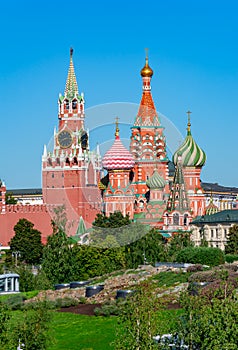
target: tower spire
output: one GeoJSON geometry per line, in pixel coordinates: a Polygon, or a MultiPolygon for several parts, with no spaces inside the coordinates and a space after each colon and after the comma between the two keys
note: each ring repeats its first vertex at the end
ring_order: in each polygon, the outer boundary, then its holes
{"type": "Polygon", "coordinates": [[[70,48],[70,62],[69,67],[68,74],[66,82],[65,91],[65,97],[69,98],[70,99],[74,99],[72,98],[76,95],[74,94],[78,94],[78,87],[75,73],[74,69],[73,60],[73,48],[70,48]]]}

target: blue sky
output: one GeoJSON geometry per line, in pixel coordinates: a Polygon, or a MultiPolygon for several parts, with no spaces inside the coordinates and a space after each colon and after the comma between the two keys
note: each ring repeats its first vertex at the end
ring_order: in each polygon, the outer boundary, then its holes
{"type": "MultiPolygon", "coordinates": [[[[141,96],[141,78],[139,73],[144,64],[144,48],[148,46],[150,64],[154,71],[152,82],[152,91],[157,110],[168,118],[184,136],[186,131],[186,110],[191,109],[192,133],[196,141],[207,153],[207,161],[202,173],[202,181],[215,182],[228,186],[238,186],[238,175],[237,135],[238,123],[238,23],[237,19],[238,5],[237,1],[190,0],[120,1],[57,1],[5,1],[1,0],[0,5],[1,16],[0,27],[1,36],[0,73],[1,132],[0,145],[0,178],[4,179],[8,189],[41,187],[41,158],[44,144],[49,142],[57,122],[57,101],[59,92],[63,92],[68,68],[70,46],[74,48],[74,62],[79,88],[85,94],[86,108],[116,102],[139,103],[141,96]]],[[[90,120],[90,127],[99,123],[95,115],[96,120],[90,120]]],[[[112,121],[118,112],[112,110],[112,121]]],[[[133,122],[129,116],[128,124],[133,122]]],[[[109,140],[112,135],[105,135],[109,140]]]]}

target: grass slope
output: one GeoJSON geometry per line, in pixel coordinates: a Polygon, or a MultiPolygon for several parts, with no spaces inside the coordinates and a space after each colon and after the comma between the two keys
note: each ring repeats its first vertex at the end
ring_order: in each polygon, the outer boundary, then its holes
{"type": "Polygon", "coordinates": [[[109,344],[115,339],[117,319],[116,317],[101,317],[78,315],[67,313],[54,312],[53,322],[52,326],[54,335],[56,340],[54,346],[50,347],[49,350],[97,350],[106,350],[113,349],[113,346],[109,344]]]}

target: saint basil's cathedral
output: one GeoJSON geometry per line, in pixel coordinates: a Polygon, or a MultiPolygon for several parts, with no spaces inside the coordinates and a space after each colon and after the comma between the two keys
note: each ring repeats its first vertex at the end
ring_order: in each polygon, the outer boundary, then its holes
{"type": "Polygon", "coordinates": [[[51,220],[54,216],[55,208],[63,205],[67,216],[67,233],[71,236],[80,235],[81,231],[91,227],[97,213],[103,212],[107,216],[116,211],[120,211],[124,216],[128,214],[131,220],[149,225],[169,233],[175,232],[179,230],[189,230],[189,223],[196,217],[206,213],[206,202],[200,178],[202,168],[206,160],[206,155],[192,137],[190,118],[188,111],[187,136],[173,156],[173,163],[175,168],[173,179],[169,176],[169,161],[166,148],[166,140],[163,127],[153,101],[151,90],[151,81],[153,73],[146,56],[145,64],[140,73],[142,78],[142,96],[139,108],[132,127],[129,150],[125,147],[120,139],[120,133],[118,119],[115,126],[115,139],[113,144],[102,158],[98,146],[94,152],[90,150],[89,132],[85,127],[85,109],[84,94],[79,92],[73,62],[73,50],[70,49],[70,62],[64,95],[59,94],[58,105],[58,129],[54,131],[53,142],[53,149],[48,149],[45,145],[42,157],[42,185],[43,203],[35,205],[5,204],[6,186],[2,182],[0,189],[0,242],[6,246],[14,233],[13,229],[19,218],[25,218],[34,223],[35,227],[41,231],[44,243],[51,232],[51,220]]]}

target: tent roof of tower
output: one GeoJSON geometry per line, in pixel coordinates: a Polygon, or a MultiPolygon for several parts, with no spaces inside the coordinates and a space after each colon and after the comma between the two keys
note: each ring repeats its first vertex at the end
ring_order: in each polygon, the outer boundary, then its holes
{"type": "MultiPolygon", "coordinates": [[[[153,127],[161,127],[161,126],[158,114],[157,114],[156,110],[150,89],[148,90],[144,90],[143,88],[143,92],[138,112],[135,121],[134,126],[153,127]]],[[[153,70],[151,68],[148,63],[148,56],[146,56],[146,62],[144,67],[142,68],[141,73],[142,78],[147,77],[151,78],[153,74],[153,70]]]]}
{"type": "Polygon", "coordinates": [[[64,96],[71,100],[72,99],[77,95],[79,94],[78,91],[78,87],[75,73],[74,69],[73,58],[72,59],[73,54],[73,50],[71,47],[70,52],[70,62],[69,67],[68,74],[66,82],[65,91],[64,96]]]}

